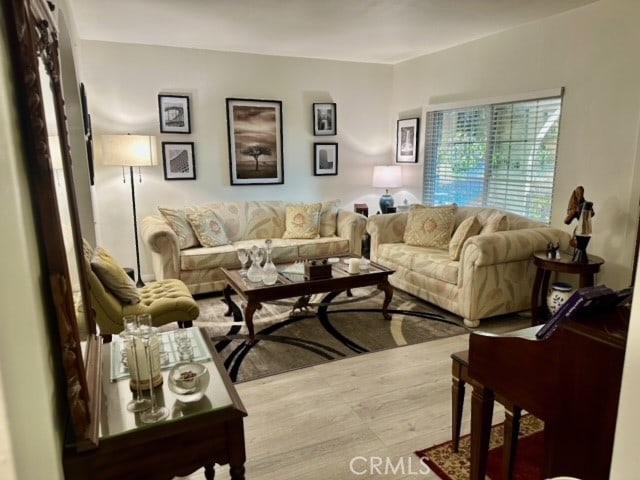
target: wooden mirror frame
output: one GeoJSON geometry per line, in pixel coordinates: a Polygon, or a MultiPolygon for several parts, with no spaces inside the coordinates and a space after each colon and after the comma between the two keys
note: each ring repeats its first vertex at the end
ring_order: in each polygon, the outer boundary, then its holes
{"type": "Polygon", "coordinates": [[[98,445],[99,390],[99,345],[90,300],[88,279],[84,266],[84,251],[73,180],[72,165],[61,81],[57,30],[53,12],[55,5],[44,0],[10,0],[7,4],[7,23],[17,101],[19,108],[23,145],[29,178],[31,196],[35,209],[39,240],[44,258],[59,336],[61,361],[64,372],[70,419],[77,450],[85,450],[98,445]],[[62,160],[73,241],[75,248],[75,258],[67,258],[56,193],[43,98],[42,87],[47,87],[48,82],[51,87],[62,160]],[[82,305],[89,331],[84,360],[82,352],[68,261],[77,263],[82,305]],[[49,79],[41,79],[39,73],[39,59],[44,64],[49,79]]]}

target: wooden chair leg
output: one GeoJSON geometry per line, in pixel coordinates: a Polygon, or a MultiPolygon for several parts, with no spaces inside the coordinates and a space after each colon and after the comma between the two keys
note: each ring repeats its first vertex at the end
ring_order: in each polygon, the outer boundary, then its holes
{"type": "Polygon", "coordinates": [[[521,408],[514,405],[505,405],[505,418],[503,443],[504,447],[503,458],[504,466],[503,464],[504,480],[510,480],[513,478],[514,471],[517,452],[517,447],[520,423],[521,415],[521,408]]]}

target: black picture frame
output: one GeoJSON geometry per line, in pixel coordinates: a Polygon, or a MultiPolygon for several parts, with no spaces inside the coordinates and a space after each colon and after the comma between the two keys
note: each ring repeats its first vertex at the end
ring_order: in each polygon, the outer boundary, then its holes
{"type": "Polygon", "coordinates": [[[163,94],[158,94],[158,102],[160,129],[160,133],[166,133],[191,134],[190,110],[189,103],[189,96],[185,95],[163,94]]]}
{"type": "Polygon", "coordinates": [[[251,185],[284,184],[282,101],[277,100],[270,100],[231,98],[226,98],[230,178],[230,185],[251,185]]]}
{"type": "Polygon", "coordinates": [[[85,145],[86,149],[90,184],[91,186],[95,185],[95,177],[93,157],[92,138],[92,134],[91,117],[88,110],[88,105],[86,93],[86,89],[83,83],[80,83],[80,88],[79,86],[80,94],[81,106],[84,130],[85,145]]]}
{"type": "Polygon", "coordinates": [[[328,143],[314,143],[314,176],[323,176],[338,175],[338,143],[334,142],[328,143]]]}
{"type": "Polygon", "coordinates": [[[401,119],[397,121],[396,150],[396,163],[418,163],[419,135],[419,118],[410,118],[408,119],[401,119]]]}
{"type": "Polygon", "coordinates": [[[313,126],[314,136],[331,136],[337,134],[337,108],[336,103],[313,103],[313,126]]]}
{"type": "Polygon", "coordinates": [[[165,180],[196,180],[196,167],[194,147],[194,142],[162,142],[162,152],[164,176],[165,180]]]}

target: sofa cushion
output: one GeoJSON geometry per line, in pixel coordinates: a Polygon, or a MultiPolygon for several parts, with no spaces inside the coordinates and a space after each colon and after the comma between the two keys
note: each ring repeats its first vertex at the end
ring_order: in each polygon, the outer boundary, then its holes
{"type": "Polygon", "coordinates": [[[238,202],[219,202],[206,204],[197,208],[201,210],[207,209],[213,211],[218,217],[222,223],[227,236],[232,243],[241,240],[275,238],[281,238],[285,230],[285,203],[280,201],[240,201],[238,202]]]}
{"type": "Polygon", "coordinates": [[[449,244],[449,255],[452,260],[459,260],[462,248],[466,240],[472,236],[476,235],[481,231],[482,226],[476,216],[471,216],[462,221],[454,233],[449,244]]]}
{"type": "Polygon", "coordinates": [[[406,226],[404,234],[404,242],[409,245],[440,248],[441,249],[448,249],[455,223],[455,214],[457,209],[457,205],[433,206],[426,206],[418,204],[414,204],[409,207],[409,212],[406,226]]]}
{"type": "Polygon", "coordinates": [[[409,270],[417,272],[422,275],[451,284],[457,284],[458,278],[459,262],[450,259],[448,251],[431,247],[425,247],[413,246],[400,243],[386,243],[378,245],[378,262],[384,265],[398,265],[409,270]]]}
{"type": "Polygon", "coordinates": [[[337,216],[339,208],[339,200],[322,202],[322,205],[320,215],[320,228],[319,232],[321,237],[329,237],[336,236],[337,226],[337,216]]]}
{"type": "Polygon", "coordinates": [[[488,217],[484,223],[480,232],[481,234],[496,233],[494,232],[506,231],[509,229],[509,225],[507,217],[504,213],[498,212],[494,212],[488,217]]]}
{"type": "Polygon", "coordinates": [[[285,212],[285,221],[286,229],[282,237],[285,239],[313,239],[319,237],[321,202],[311,204],[287,204],[285,212]]]}
{"type": "Polygon", "coordinates": [[[91,267],[102,284],[118,298],[122,303],[137,304],[140,300],[140,294],[134,282],[111,254],[102,247],[97,247],[93,252],[91,260],[91,267]]]}
{"type": "Polygon", "coordinates": [[[187,217],[200,243],[204,247],[212,247],[230,244],[223,226],[217,215],[212,210],[201,210],[194,213],[187,213],[187,217]]]}
{"type": "Polygon", "coordinates": [[[192,211],[191,209],[176,209],[172,208],[158,207],[159,211],[165,219],[171,228],[177,235],[180,249],[188,248],[200,245],[199,241],[188,220],[186,214],[192,211]]]}

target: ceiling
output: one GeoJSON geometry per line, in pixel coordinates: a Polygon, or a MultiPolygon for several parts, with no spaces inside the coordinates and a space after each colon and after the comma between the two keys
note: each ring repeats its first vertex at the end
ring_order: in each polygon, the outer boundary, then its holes
{"type": "Polygon", "coordinates": [[[109,0],[70,0],[80,39],[168,46],[322,59],[393,64],[470,41],[526,23],[557,14],[591,3],[597,0],[109,0]]]}

